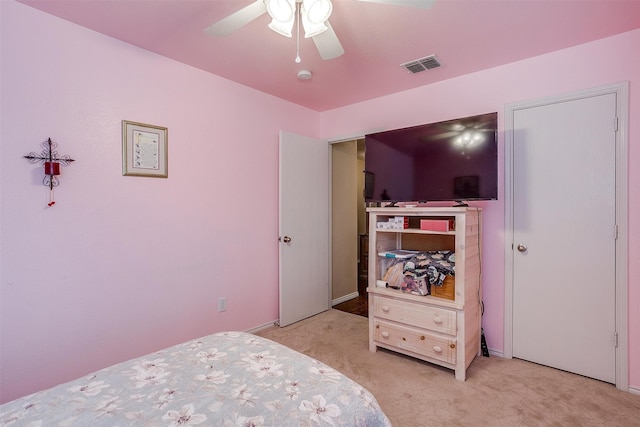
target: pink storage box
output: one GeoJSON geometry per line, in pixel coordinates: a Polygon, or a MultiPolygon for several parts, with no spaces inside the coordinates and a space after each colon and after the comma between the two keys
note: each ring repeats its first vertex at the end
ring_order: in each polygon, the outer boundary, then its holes
{"type": "Polygon", "coordinates": [[[451,220],[447,219],[420,219],[420,230],[437,231],[451,231],[455,229],[455,222],[452,218],[451,220]]]}

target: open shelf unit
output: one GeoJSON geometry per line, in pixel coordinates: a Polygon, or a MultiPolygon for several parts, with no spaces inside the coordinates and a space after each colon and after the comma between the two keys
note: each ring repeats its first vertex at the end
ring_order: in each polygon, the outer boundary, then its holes
{"type": "Polygon", "coordinates": [[[455,370],[455,377],[460,380],[466,380],[466,370],[472,361],[480,352],[481,328],[481,209],[465,207],[431,207],[395,208],[368,208],[369,222],[369,273],[368,281],[369,315],[369,349],[374,353],[378,347],[388,349],[455,370]],[[450,250],[455,251],[455,290],[453,300],[430,295],[424,296],[409,294],[398,290],[377,286],[377,281],[383,279],[385,264],[377,253],[399,249],[423,251],[435,251],[450,250]],[[433,231],[420,229],[420,219],[452,220],[455,226],[454,231],[433,231]],[[403,217],[408,228],[398,229],[379,228],[378,224],[397,217],[403,217]]]}

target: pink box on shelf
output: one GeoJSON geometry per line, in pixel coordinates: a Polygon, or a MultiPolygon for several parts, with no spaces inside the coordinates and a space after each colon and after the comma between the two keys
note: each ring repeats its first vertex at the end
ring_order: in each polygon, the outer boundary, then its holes
{"type": "Polygon", "coordinates": [[[455,221],[452,219],[420,219],[420,230],[437,231],[451,231],[455,229],[455,221]]]}

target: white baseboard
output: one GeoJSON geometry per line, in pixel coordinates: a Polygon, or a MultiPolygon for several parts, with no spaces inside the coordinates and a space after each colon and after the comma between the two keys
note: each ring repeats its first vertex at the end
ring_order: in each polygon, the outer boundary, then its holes
{"type": "MultiPolygon", "coordinates": [[[[244,331],[250,333],[255,333],[273,326],[278,326],[280,320],[278,319],[272,321],[244,331]]],[[[339,298],[332,300],[332,307],[343,302],[356,298],[360,295],[357,291],[353,293],[349,294],[339,298]]]]}
{"type": "MultiPolygon", "coordinates": [[[[251,333],[255,333],[273,326],[278,326],[279,320],[277,319],[247,330],[245,332],[251,333]]],[[[357,291],[352,293],[336,299],[332,301],[332,307],[343,302],[356,298],[360,295],[357,291]]]]}
{"type": "Polygon", "coordinates": [[[490,349],[489,348],[489,352],[490,356],[495,356],[500,358],[504,358],[504,353],[502,352],[490,349]]]}
{"type": "Polygon", "coordinates": [[[334,306],[343,302],[348,301],[352,299],[356,298],[360,295],[359,294],[358,292],[353,292],[353,293],[343,296],[334,300],[332,300],[332,306],[334,306]]]}
{"type": "MultiPolygon", "coordinates": [[[[628,392],[633,394],[640,395],[640,387],[629,386],[628,388],[628,392]]],[[[504,354],[501,352],[496,351],[490,349],[489,351],[490,355],[498,357],[504,358],[504,354]]]]}
{"type": "Polygon", "coordinates": [[[245,331],[246,332],[250,333],[255,334],[255,333],[273,326],[277,326],[278,322],[278,320],[277,319],[272,321],[256,327],[245,331]]]}

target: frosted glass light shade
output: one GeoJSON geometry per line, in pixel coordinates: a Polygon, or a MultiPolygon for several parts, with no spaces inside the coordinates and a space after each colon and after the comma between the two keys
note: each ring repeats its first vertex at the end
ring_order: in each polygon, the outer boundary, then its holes
{"type": "Polygon", "coordinates": [[[272,18],[271,22],[268,26],[269,28],[278,33],[287,37],[291,37],[296,13],[296,0],[266,0],[267,11],[272,18]]]}
{"type": "Polygon", "coordinates": [[[305,37],[310,38],[322,33],[328,29],[325,24],[332,12],[332,4],[330,0],[303,0],[300,2],[296,0],[265,0],[267,10],[272,19],[268,27],[278,33],[287,37],[291,37],[297,10],[297,3],[300,3],[300,16],[305,32],[305,37]]]}
{"type": "Polygon", "coordinates": [[[305,38],[310,38],[320,34],[328,29],[325,23],[331,14],[332,10],[332,5],[330,0],[303,0],[302,9],[302,21],[305,32],[305,38]]]}
{"type": "Polygon", "coordinates": [[[283,22],[273,19],[268,25],[269,28],[278,33],[287,37],[292,37],[292,31],[294,23],[293,19],[289,22],[283,22]]]}
{"type": "Polygon", "coordinates": [[[287,22],[295,18],[296,8],[296,0],[266,0],[266,4],[267,10],[269,14],[274,20],[282,22],[287,22]]]}
{"type": "Polygon", "coordinates": [[[303,0],[303,14],[308,21],[313,25],[322,24],[329,19],[332,12],[332,4],[330,0],[303,0]]]}

